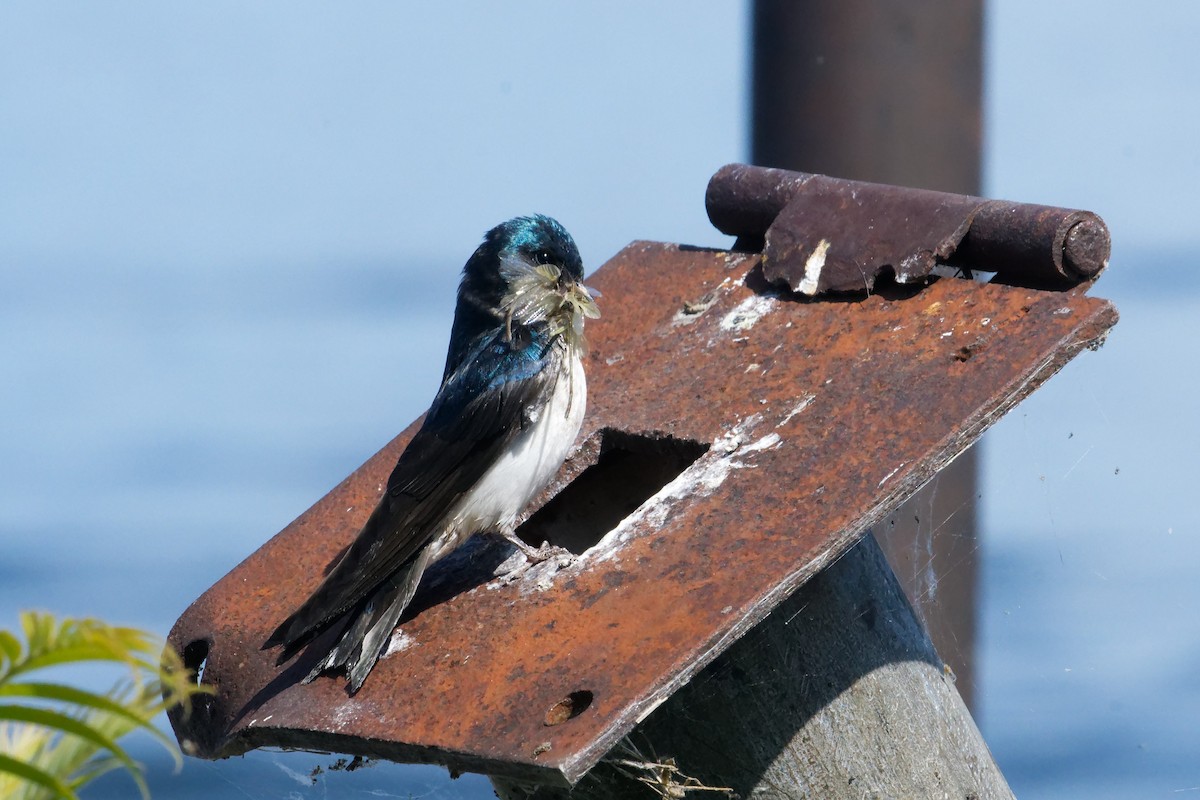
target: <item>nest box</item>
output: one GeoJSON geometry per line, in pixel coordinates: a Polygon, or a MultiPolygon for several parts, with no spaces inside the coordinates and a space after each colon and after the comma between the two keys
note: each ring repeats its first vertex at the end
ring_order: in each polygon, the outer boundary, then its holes
{"type": "Polygon", "coordinates": [[[730,165],[712,178],[707,201],[714,224],[739,240],[730,251],[639,241],[626,247],[587,279],[604,295],[603,317],[587,324],[589,407],[575,450],[528,513],[519,533],[535,544],[546,538],[579,554],[569,567],[550,562],[511,574],[510,545],[483,536],[431,569],[369,681],[352,699],[336,675],[303,686],[304,658],[279,668],[260,645],[276,625],[307,596],[368,517],[416,422],[192,604],[171,631],[170,641],[214,691],[188,716],[171,714],[177,735],[192,754],[214,759],[265,746],[337,751],[559,784],[574,783],[659,704],[976,440],[984,430],[1082,350],[1099,344],[1117,317],[1111,304],[1082,293],[1107,262],[1108,234],[1098,217],[1080,212],[866,184],[775,170],[730,165]],[[954,271],[996,273],[990,283],[946,274],[954,271]]]}

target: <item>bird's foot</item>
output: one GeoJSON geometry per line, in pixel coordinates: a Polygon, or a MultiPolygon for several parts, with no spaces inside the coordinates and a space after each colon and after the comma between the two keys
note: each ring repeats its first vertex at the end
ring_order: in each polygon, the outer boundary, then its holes
{"type": "Polygon", "coordinates": [[[561,570],[572,565],[578,557],[564,548],[548,543],[536,548],[523,541],[512,530],[506,531],[500,530],[495,533],[513,544],[517,550],[496,569],[497,585],[506,585],[519,581],[524,584],[528,583],[540,589],[549,588],[553,583],[555,575],[561,570]]]}
{"type": "Polygon", "coordinates": [[[553,559],[558,562],[558,566],[567,566],[575,560],[575,555],[565,548],[545,542],[539,547],[535,548],[523,540],[511,529],[502,529],[496,533],[512,544],[523,554],[531,566],[553,559]]]}

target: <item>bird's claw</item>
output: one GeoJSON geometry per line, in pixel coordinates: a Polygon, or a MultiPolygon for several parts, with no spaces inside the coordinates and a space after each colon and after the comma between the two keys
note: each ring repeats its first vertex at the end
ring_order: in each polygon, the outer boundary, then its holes
{"type": "Polygon", "coordinates": [[[501,530],[497,533],[514,546],[523,554],[531,566],[553,559],[559,562],[559,566],[567,566],[575,560],[575,555],[565,548],[546,542],[536,548],[530,545],[518,536],[515,531],[507,530],[501,530]]]}
{"type": "Polygon", "coordinates": [[[506,585],[518,581],[534,580],[540,588],[548,588],[554,577],[561,569],[571,566],[578,557],[565,548],[545,542],[539,547],[533,547],[512,532],[496,531],[498,535],[510,542],[517,549],[498,568],[496,574],[500,585],[506,585]]]}
{"type": "Polygon", "coordinates": [[[576,560],[575,554],[563,547],[548,542],[544,542],[539,548],[530,548],[530,551],[522,551],[532,565],[554,560],[561,567],[568,566],[576,560]]]}

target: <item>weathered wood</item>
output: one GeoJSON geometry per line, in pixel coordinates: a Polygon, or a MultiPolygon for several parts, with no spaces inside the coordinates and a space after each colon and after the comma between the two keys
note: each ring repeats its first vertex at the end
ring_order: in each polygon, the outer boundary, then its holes
{"type": "MultiPolygon", "coordinates": [[[[843,557],[818,575],[654,712],[626,738],[646,762],[671,763],[679,771],[657,788],[661,797],[720,796],[695,788],[685,792],[688,777],[707,787],[726,788],[743,798],[1012,798],[1011,793],[925,631],[919,623],[873,537],[866,537],[843,557]]],[[[634,767],[640,756],[614,751],[571,790],[493,779],[499,796],[508,800],[535,800],[654,797],[650,783],[667,771],[634,767]]]]}

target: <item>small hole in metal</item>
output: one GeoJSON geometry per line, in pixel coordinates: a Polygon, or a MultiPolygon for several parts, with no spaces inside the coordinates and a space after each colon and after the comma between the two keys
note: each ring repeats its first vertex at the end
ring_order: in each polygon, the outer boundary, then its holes
{"type": "Polygon", "coordinates": [[[199,684],[203,682],[203,678],[211,643],[207,640],[200,639],[191,642],[185,646],[182,655],[184,666],[194,677],[195,682],[199,684]]]}
{"type": "Polygon", "coordinates": [[[561,724],[579,715],[590,706],[594,699],[593,692],[586,690],[579,690],[571,693],[554,705],[545,715],[544,722],[545,726],[553,726],[561,724]]]}

